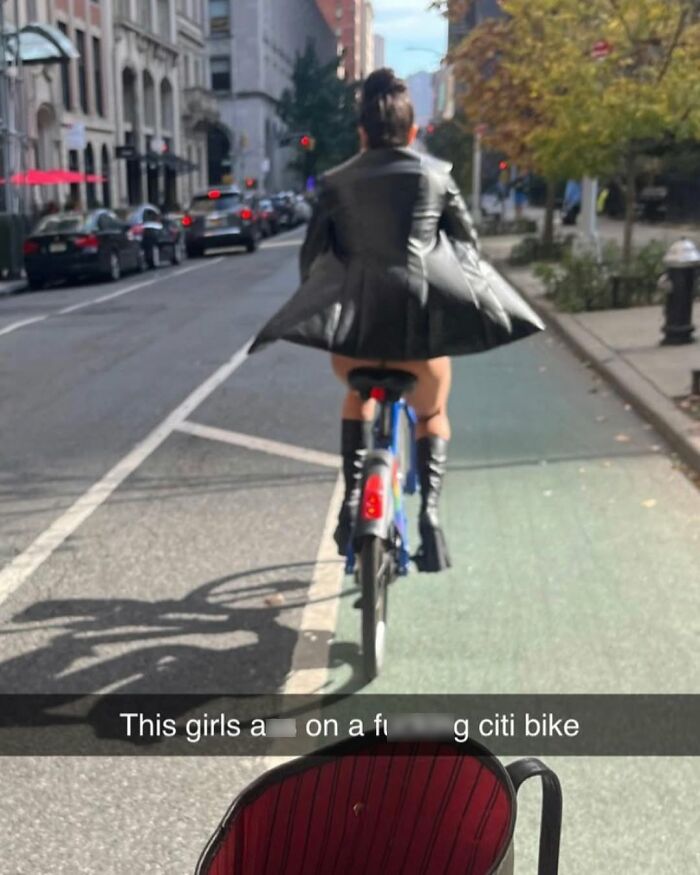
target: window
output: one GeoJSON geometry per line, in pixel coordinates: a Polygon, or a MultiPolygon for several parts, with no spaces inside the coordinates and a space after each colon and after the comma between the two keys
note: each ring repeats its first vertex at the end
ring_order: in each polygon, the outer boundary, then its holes
{"type": "Polygon", "coordinates": [[[169,41],[171,40],[170,19],[170,11],[169,0],[158,0],[158,32],[161,37],[169,41]]]}
{"type": "MultiPolygon", "coordinates": [[[[68,110],[72,109],[72,100],[70,74],[70,63],[63,63],[60,65],[61,71],[62,99],[64,108],[68,110]]],[[[62,34],[68,37],[68,26],[64,23],[59,21],[58,27],[62,34]]]]}
{"type": "Polygon", "coordinates": [[[95,98],[95,107],[98,115],[104,116],[103,78],[102,65],[102,55],[101,40],[93,36],[92,44],[95,98]]]}
{"type": "Polygon", "coordinates": [[[210,34],[228,34],[230,30],[230,4],[229,0],[209,0],[209,12],[210,34]]]}
{"type": "Polygon", "coordinates": [[[89,110],[88,105],[87,83],[86,50],[86,41],[84,32],[76,29],[75,33],[76,39],[76,48],[80,56],[77,62],[78,68],[78,78],[79,98],[80,106],[83,112],[87,114],[89,110]]]}
{"type": "Polygon", "coordinates": [[[231,90],[231,59],[227,56],[217,56],[211,58],[211,84],[212,90],[220,92],[227,92],[231,90]]]}

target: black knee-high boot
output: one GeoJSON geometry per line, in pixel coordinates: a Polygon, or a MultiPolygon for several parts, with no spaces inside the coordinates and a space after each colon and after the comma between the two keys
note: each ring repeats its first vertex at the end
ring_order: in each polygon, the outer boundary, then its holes
{"type": "Polygon", "coordinates": [[[419,520],[419,528],[421,545],[414,559],[419,570],[425,572],[438,572],[452,566],[444,535],[439,522],[438,505],[446,468],[448,441],[438,437],[431,436],[419,439],[417,443],[418,457],[418,470],[422,499],[419,520]]]}
{"type": "Polygon", "coordinates": [[[341,430],[341,448],[343,471],[345,483],[345,494],[334,536],[339,555],[345,557],[354,526],[360,499],[361,484],[364,462],[371,438],[371,423],[357,420],[343,419],[341,430]]]}

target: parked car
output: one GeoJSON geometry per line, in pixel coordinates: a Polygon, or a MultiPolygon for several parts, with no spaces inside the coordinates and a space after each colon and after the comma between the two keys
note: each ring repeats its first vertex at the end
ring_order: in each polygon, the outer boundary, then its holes
{"type": "Polygon", "coordinates": [[[280,220],[279,214],[273,203],[272,199],[266,197],[259,200],[259,206],[261,227],[263,235],[267,237],[272,236],[278,233],[280,220]]]}
{"type": "Polygon", "coordinates": [[[51,214],[41,219],[23,245],[25,270],[30,288],[39,289],[50,281],[83,277],[97,277],[117,281],[125,271],[145,270],[146,265],[143,250],[137,241],[130,237],[127,226],[110,210],[100,209],[87,212],[68,212],[51,214]]]}
{"type": "Polygon", "coordinates": [[[297,218],[300,223],[305,223],[311,220],[313,210],[311,206],[305,198],[301,195],[296,195],[296,212],[297,218]]]}
{"type": "Polygon", "coordinates": [[[289,192],[282,192],[275,195],[272,199],[273,204],[279,215],[279,227],[289,229],[296,227],[299,223],[299,219],[295,195],[289,192]]]}
{"type": "Polygon", "coordinates": [[[129,228],[129,235],[140,244],[143,249],[147,264],[152,268],[157,268],[167,259],[173,264],[180,264],[186,256],[184,234],[181,224],[171,221],[162,214],[158,208],[150,204],[143,204],[127,214],[125,221],[129,228]]]}
{"type": "Polygon", "coordinates": [[[181,223],[185,229],[187,251],[190,256],[201,256],[210,248],[235,245],[244,246],[250,254],[256,250],[262,235],[259,219],[254,209],[244,199],[239,188],[231,186],[217,188],[195,195],[181,223]]]}

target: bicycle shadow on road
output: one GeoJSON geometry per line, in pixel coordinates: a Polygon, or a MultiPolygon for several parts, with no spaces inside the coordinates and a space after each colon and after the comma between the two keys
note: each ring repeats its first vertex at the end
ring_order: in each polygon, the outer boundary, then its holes
{"type": "MultiPolygon", "coordinates": [[[[150,600],[125,598],[47,600],[31,605],[17,614],[0,631],[1,649],[7,653],[18,635],[23,651],[0,662],[0,693],[77,695],[113,692],[128,694],[261,694],[281,691],[291,667],[299,632],[293,625],[305,603],[314,563],[304,562],[251,569],[207,582],[180,599],[150,600]]],[[[326,631],[305,630],[318,639],[318,654],[326,655],[329,643],[326,631]]]]}

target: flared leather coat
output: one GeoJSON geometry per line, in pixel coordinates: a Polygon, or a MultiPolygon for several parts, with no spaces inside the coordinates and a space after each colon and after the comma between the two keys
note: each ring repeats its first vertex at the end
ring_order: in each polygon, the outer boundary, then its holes
{"type": "Polygon", "coordinates": [[[301,287],[259,332],[252,350],[279,339],[359,358],[392,361],[421,360],[440,356],[471,354],[501,346],[543,330],[543,323],[516,291],[479,256],[477,238],[469,213],[452,177],[450,165],[409,148],[390,148],[365,151],[325,175],[320,185],[318,200],[301,253],[301,287]]]}

